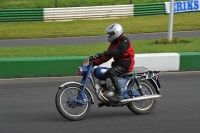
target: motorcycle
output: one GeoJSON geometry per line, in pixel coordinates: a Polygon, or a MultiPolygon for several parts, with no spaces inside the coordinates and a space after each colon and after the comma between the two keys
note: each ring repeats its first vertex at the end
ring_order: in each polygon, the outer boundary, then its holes
{"type": "Polygon", "coordinates": [[[151,71],[144,67],[136,67],[130,72],[122,74],[118,79],[121,86],[121,91],[123,98],[117,102],[109,101],[109,98],[113,96],[115,91],[111,81],[107,76],[106,78],[105,72],[110,68],[98,66],[99,67],[93,66],[93,60],[99,57],[94,56],[90,56],[89,58],[84,61],[82,66],[77,68],[77,74],[82,77],[81,83],[72,81],[70,82],[66,82],[60,85],[58,91],[56,95],[55,101],[57,109],[61,115],[65,118],[69,120],[75,121],[83,119],[88,114],[91,109],[91,105],[94,104],[94,99],[92,93],[95,95],[100,102],[98,105],[100,107],[104,106],[111,107],[121,107],[126,106],[133,112],[137,114],[147,114],[151,112],[155,107],[157,100],[161,98],[160,91],[159,73],[162,71],[151,71]],[[88,88],[88,82],[90,81],[92,88],[88,88]]]}

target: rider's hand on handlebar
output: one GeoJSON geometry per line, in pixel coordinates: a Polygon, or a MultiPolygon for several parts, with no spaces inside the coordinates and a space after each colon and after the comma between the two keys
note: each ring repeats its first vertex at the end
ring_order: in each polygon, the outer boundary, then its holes
{"type": "Polygon", "coordinates": [[[107,55],[107,51],[104,51],[104,52],[96,54],[96,55],[93,56],[96,58],[101,58],[103,56],[107,55]]]}
{"type": "Polygon", "coordinates": [[[89,61],[94,61],[96,59],[100,58],[101,60],[101,57],[107,55],[107,51],[103,51],[105,52],[99,53],[97,54],[89,57],[89,61]]]}

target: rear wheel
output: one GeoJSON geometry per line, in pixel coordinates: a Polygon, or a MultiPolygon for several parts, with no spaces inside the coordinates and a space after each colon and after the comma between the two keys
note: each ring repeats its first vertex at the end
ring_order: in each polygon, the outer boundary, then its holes
{"type": "Polygon", "coordinates": [[[63,88],[59,89],[56,95],[56,99],[55,100],[56,106],[60,114],[67,119],[72,120],[74,121],[83,119],[87,114],[90,111],[91,107],[91,101],[88,101],[90,98],[90,96],[86,89],[85,91],[87,103],[83,104],[78,101],[82,98],[80,96],[81,90],[81,86],[76,84],[68,84],[66,89],[64,86],[63,88]]]}
{"type": "MultiPolygon", "coordinates": [[[[147,114],[151,112],[154,108],[156,104],[156,100],[146,100],[142,101],[132,102],[128,105],[127,106],[131,111],[137,114],[147,114]]],[[[144,95],[149,95],[156,94],[156,91],[152,84],[149,81],[145,80],[141,80],[139,81],[141,86],[143,87],[141,88],[147,90],[144,95]]],[[[138,89],[137,85],[135,83],[132,87],[132,89],[138,89]]]]}

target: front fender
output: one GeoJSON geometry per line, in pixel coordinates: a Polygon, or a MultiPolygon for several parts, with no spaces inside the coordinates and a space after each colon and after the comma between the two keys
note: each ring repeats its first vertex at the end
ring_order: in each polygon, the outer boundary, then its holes
{"type": "MultiPolygon", "coordinates": [[[[77,82],[66,82],[62,84],[57,88],[60,89],[69,84],[76,84],[82,86],[82,84],[77,82]]],[[[94,99],[89,89],[86,87],[86,92],[87,90],[91,98],[92,104],[94,104],[94,99]]]]}

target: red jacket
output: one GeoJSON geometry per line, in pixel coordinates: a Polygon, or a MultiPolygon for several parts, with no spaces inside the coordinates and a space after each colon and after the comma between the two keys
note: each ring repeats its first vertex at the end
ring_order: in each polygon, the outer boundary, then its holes
{"type": "Polygon", "coordinates": [[[96,59],[94,62],[95,65],[99,65],[103,63],[108,61],[109,60],[113,57],[114,61],[112,62],[112,66],[119,65],[124,66],[128,71],[132,71],[133,68],[135,63],[134,56],[135,56],[134,51],[134,47],[133,49],[132,44],[129,39],[122,34],[120,37],[111,43],[107,50],[107,55],[102,57],[102,59],[96,59]]]}

